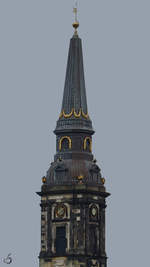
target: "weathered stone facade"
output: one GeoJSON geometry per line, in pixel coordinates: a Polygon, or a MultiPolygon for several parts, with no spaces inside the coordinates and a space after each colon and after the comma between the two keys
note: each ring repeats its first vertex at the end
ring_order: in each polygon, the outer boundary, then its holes
{"type": "Polygon", "coordinates": [[[105,200],[110,194],[105,191],[104,180],[101,175],[100,169],[93,158],[92,149],[92,136],[94,133],[91,121],[88,114],[84,76],[81,39],[75,34],[70,42],[66,79],[61,113],[54,132],[56,135],[56,154],[46,175],[43,179],[43,184],[40,192],[37,193],[41,196],[41,240],[40,267],[95,267],[107,267],[107,258],[105,248],[105,211],[106,205],[105,200]]]}
{"type": "Polygon", "coordinates": [[[48,266],[55,266],[54,260],[55,261],[65,262],[63,266],[102,266],[103,263],[106,267],[105,238],[105,198],[109,195],[100,187],[88,186],[84,184],[77,184],[79,185],[67,186],[58,186],[47,191],[44,184],[41,193],[41,207],[42,211],[41,220],[41,250],[40,257],[41,267],[48,266]],[[63,255],[57,255],[56,246],[56,230],[60,227],[65,227],[65,236],[66,240],[65,251],[63,255]],[[60,214],[58,213],[60,208],[60,214]]]}

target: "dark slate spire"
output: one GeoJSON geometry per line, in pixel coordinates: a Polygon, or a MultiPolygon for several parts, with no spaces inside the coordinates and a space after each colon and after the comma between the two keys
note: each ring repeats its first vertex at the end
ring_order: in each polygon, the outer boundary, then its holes
{"type": "MultiPolygon", "coordinates": [[[[107,267],[107,257],[105,247],[105,219],[106,197],[110,196],[106,191],[104,186],[105,180],[101,175],[101,171],[94,158],[92,151],[92,136],[93,132],[91,120],[88,115],[85,85],[84,78],[83,62],[81,40],[78,36],[77,31],[79,24],[76,17],[74,25],[75,32],[73,37],[70,42],[68,61],[62,106],[60,117],[58,120],[55,132],[56,136],[56,152],[54,159],[51,163],[46,176],[42,180],[42,184],[41,192],[37,192],[41,197],[41,251],[39,256],[41,267],[52,266],[64,266],[68,267],[87,266],[91,267],[96,266],[107,267]]],[[[77,12],[77,8],[74,8],[75,15],[77,12]]]]}
{"type": "MultiPolygon", "coordinates": [[[[85,85],[84,74],[83,59],[82,48],[82,44],[81,40],[78,36],[76,29],[74,34],[70,41],[70,45],[69,50],[67,67],[63,98],[61,111],[59,119],[57,122],[57,126],[55,132],[60,131],[64,129],[81,129],[93,131],[91,121],[88,114],[87,102],[85,85]]],[[[77,26],[74,22],[74,27],[77,28],[77,26]]]]}
{"type": "Polygon", "coordinates": [[[74,35],[72,39],[70,40],[70,44],[67,67],[65,84],[64,91],[62,106],[62,110],[60,110],[65,112],[65,115],[66,114],[70,113],[74,108],[77,113],[79,113],[80,109],[86,114],[88,113],[87,106],[86,91],[85,87],[84,72],[83,64],[82,45],[81,40],[78,36],[74,35]]]}

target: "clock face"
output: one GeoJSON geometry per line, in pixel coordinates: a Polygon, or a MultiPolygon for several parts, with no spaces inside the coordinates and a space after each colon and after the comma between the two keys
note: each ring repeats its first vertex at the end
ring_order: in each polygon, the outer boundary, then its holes
{"type": "Polygon", "coordinates": [[[97,215],[97,207],[93,206],[95,207],[92,207],[91,213],[93,217],[96,217],[97,215]]]}
{"type": "Polygon", "coordinates": [[[66,211],[66,207],[63,205],[58,205],[56,208],[56,213],[55,211],[56,217],[61,218],[63,218],[65,215],[66,211]]]}

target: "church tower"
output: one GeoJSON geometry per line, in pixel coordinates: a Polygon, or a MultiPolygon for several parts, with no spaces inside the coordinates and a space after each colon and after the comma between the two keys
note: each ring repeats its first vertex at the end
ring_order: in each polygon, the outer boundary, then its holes
{"type": "Polygon", "coordinates": [[[61,112],[54,132],[56,136],[56,153],[47,174],[42,180],[41,192],[37,192],[41,197],[41,249],[39,257],[40,261],[40,267],[107,267],[107,259],[105,247],[105,218],[106,198],[110,195],[106,191],[104,186],[105,180],[101,175],[100,169],[93,157],[92,150],[92,137],[94,133],[92,126],[92,122],[89,116],[88,111],[84,75],[82,48],[82,44],[77,32],[79,24],[76,17],[75,23],[72,24],[75,29],[74,34],[70,41],[65,83],[61,112]]]}

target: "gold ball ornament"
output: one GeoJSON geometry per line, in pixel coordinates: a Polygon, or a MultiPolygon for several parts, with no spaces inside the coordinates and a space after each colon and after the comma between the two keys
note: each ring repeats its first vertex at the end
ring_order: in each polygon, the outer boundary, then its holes
{"type": "Polygon", "coordinates": [[[46,182],[46,177],[44,177],[46,176],[42,177],[42,181],[44,185],[46,182]]]}
{"type": "Polygon", "coordinates": [[[77,21],[73,23],[72,25],[76,30],[79,26],[79,21],[78,23],[77,21]]]}
{"type": "Polygon", "coordinates": [[[101,178],[102,183],[105,184],[105,178],[101,178]]]}

